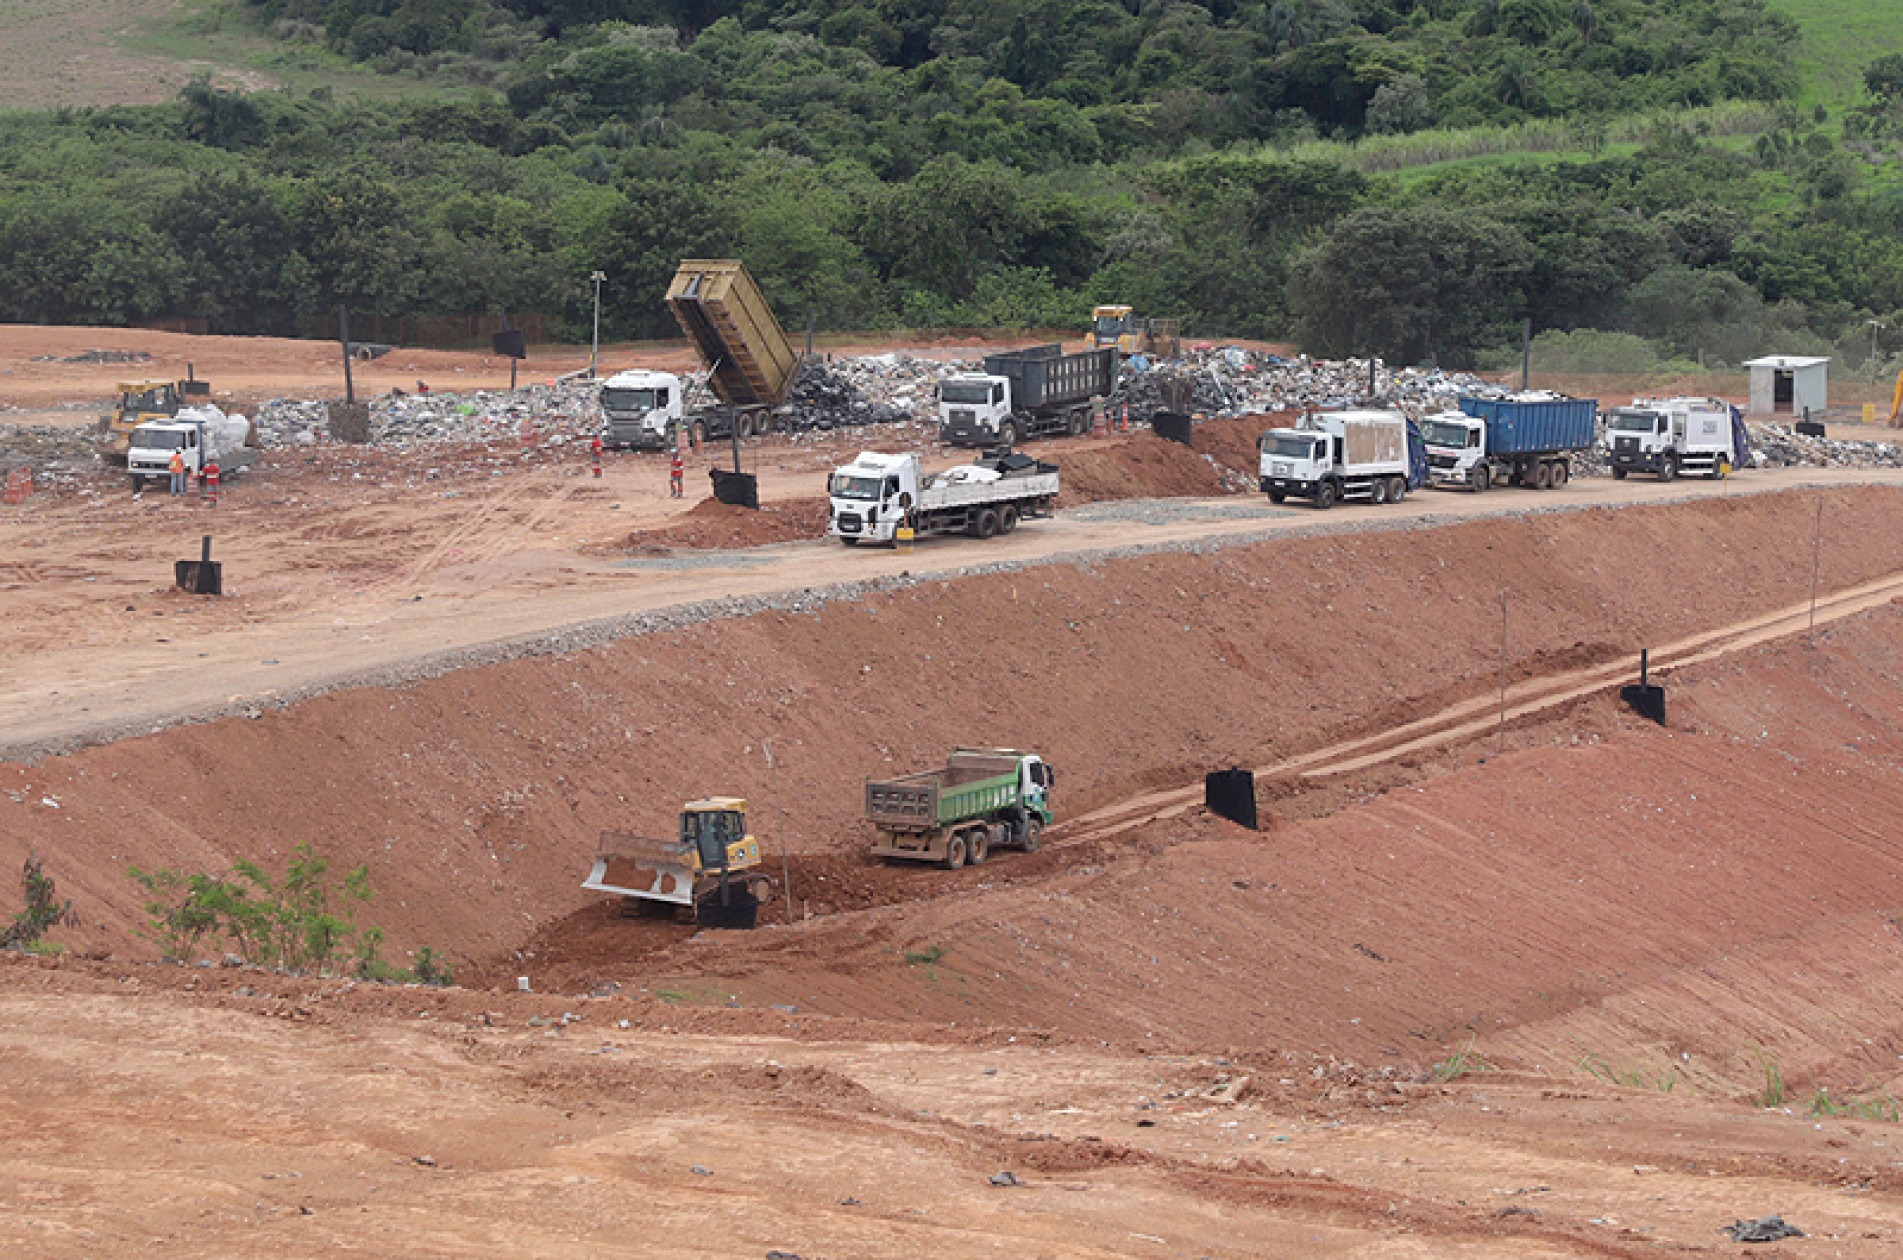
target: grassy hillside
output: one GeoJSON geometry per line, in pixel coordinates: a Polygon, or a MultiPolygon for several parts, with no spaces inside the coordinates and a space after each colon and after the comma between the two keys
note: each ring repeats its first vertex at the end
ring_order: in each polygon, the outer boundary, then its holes
{"type": "Polygon", "coordinates": [[[1769,0],[1771,7],[1796,19],[1804,33],[1797,60],[1805,78],[1804,102],[1838,106],[1857,99],[1862,89],[1861,74],[1865,65],[1881,54],[1903,51],[1903,0],[1769,0]]]}

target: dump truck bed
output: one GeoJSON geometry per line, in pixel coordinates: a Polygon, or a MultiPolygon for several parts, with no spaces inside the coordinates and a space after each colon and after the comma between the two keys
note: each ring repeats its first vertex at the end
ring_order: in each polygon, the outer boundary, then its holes
{"type": "Polygon", "coordinates": [[[1113,347],[1064,353],[1060,345],[1052,344],[987,356],[984,361],[986,373],[1011,380],[1013,404],[1021,409],[1071,404],[1114,393],[1118,370],[1118,351],[1113,347]]]}
{"type": "Polygon", "coordinates": [[[735,260],[683,260],[667,292],[666,301],[679,324],[711,371],[710,386],[718,400],[733,406],[777,406],[783,402],[799,370],[800,358],[742,262],[735,260]]]}
{"type": "Polygon", "coordinates": [[[1021,794],[1018,755],[957,752],[946,766],[866,785],[866,817],[876,825],[894,831],[927,830],[981,817],[1017,801],[1021,794]]]}
{"type": "Polygon", "coordinates": [[[1535,401],[1462,397],[1458,399],[1459,410],[1486,423],[1488,452],[1496,456],[1558,452],[1584,449],[1593,446],[1598,405],[1595,399],[1559,399],[1535,401]]]}

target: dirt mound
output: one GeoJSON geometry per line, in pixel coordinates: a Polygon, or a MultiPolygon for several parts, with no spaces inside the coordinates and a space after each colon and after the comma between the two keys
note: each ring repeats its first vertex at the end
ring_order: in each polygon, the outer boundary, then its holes
{"type": "Polygon", "coordinates": [[[666,527],[636,531],[627,537],[630,548],[658,547],[686,549],[717,549],[742,548],[815,538],[824,533],[829,508],[826,499],[794,499],[765,503],[758,510],[722,503],[709,496],[666,527]]]}
{"type": "Polygon", "coordinates": [[[1190,448],[1145,431],[1121,443],[1085,449],[1055,449],[1045,455],[1061,467],[1060,507],[1073,507],[1102,500],[1168,497],[1206,497],[1230,492],[1219,470],[1190,448]]]}
{"type": "Polygon", "coordinates": [[[1268,428],[1286,427],[1299,416],[1300,412],[1286,411],[1203,421],[1195,424],[1192,430],[1192,446],[1198,453],[1208,455],[1224,466],[1234,470],[1253,483],[1259,483],[1259,440],[1268,428]]]}

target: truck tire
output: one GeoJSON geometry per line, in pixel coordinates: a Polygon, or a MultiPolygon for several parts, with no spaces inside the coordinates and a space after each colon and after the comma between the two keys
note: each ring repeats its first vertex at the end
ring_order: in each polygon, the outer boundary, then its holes
{"type": "Polygon", "coordinates": [[[1018,438],[1018,430],[1015,422],[1007,420],[1000,425],[998,432],[998,443],[1002,446],[1008,448],[1014,448],[1018,438]]]}
{"type": "Polygon", "coordinates": [[[990,848],[990,834],[988,828],[976,828],[970,834],[968,857],[969,864],[973,866],[982,865],[988,856],[990,848]]]}
{"type": "Polygon", "coordinates": [[[1611,476],[1616,480],[1622,480],[1626,478],[1628,470],[1623,467],[1615,466],[1611,468],[1611,476]]]}
{"type": "Polygon", "coordinates": [[[1657,476],[1660,483],[1669,483],[1676,479],[1678,470],[1676,457],[1672,455],[1667,455],[1660,464],[1657,476]]]}
{"type": "Polygon", "coordinates": [[[750,414],[742,414],[735,422],[738,428],[739,436],[743,439],[751,439],[755,434],[755,424],[754,417],[750,414]]]}
{"type": "Polygon", "coordinates": [[[958,870],[965,865],[968,850],[965,834],[961,832],[955,834],[947,841],[945,856],[942,863],[946,870],[958,870]]]}
{"type": "Polygon", "coordinates": [[[1408,491],[1407,478],[1399,476],[1391,479],[1389,499],[1391,503],[1399,503],[1403,501],[1408,491]]]}
{"type": "Polygon", "coordinates": [[[1370,490],[1370,503],[1374,505],[1383,505],[1388,501],[1389,491],[1389,484],[1387,478],[1377,477],[1372,479],[1370,490]]]}
{"type": "Polygon", "coordinates": [[[980,539],[989,539],[998,533],[1000,524],[998,513],[994,510],[986,508],[979,511],[976,516],[972,531],[974,536],[980,539]]]}
{"type": "Polygon", "coordinates": [[[1552,469],[1550,463],[1543,461],[1536,465],[1533,471],[1533,485],[1535,489],[1545,490],[1550,488],[1552,481],[1552,469]]]}
{"type": "Polygon", "coordinates": [[[1018,508],[1014,505],[1007,505],[999,511],[998,533],[1003,534],[1008,534],[1014,531],[1020,521],[1020,514],[1018,508]]]}
{"type": "Polygon", "coordinates": [[[1019,843],[1020,848],[1027,854],[1036,852],[1041,841],[1042,821],[1033,815],[1025,821],[1019,843]]]}
{"type": "Polygon", "coordinates": [[[1337,494],[1335,483],[1329,480],[1324,480],[1318,485],[1314,494],[1313,501],[1315,508],[1319,510],[1326,510],[1332,507],[1336,500],[1337,494]]]}
{"type": "Polygon", "coordinates": [[[1565,485],[1570,477],[1569,461],[1562,459],[1554,462],[1552,470],[1552,487],[1556,489],[1565,485]]]}
{"type": "Polygon", "coordinates": [[[856,536],[845,535],[841,535],[840,539],[843,545],[850,547],[855,546],[859,543],[860,538],[856,536]]]}
{"type": "Polygon", "coordinates": [[[143,486],[143,479],[137,474],[130,475],[130,486],[132,491],[136,494],[142,492],[143,486]]]}
{"type": "Polygon", "coordinates": [[[1271,489],[1266,492],[1270,502],[1273,504],[1281,504],[1285,502],[1287,496],[1284,490],[1271,489]]]}
{"type": "Polygon", "coordinates": [[[1470,483],[1475,494],[1483,494],[1490,488],[1490,474],[1486,466],[1476,466],[1470,477],[1470,483]]]}

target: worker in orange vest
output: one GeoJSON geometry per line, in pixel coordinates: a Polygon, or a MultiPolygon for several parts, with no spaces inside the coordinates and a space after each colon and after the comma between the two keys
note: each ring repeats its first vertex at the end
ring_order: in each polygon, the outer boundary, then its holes
{"type": "Polygon", "coordinates": [[[175,496],[183,496],[186,491],[186,468],[181,451],[175,450],[169,461],[170,483],[170,495],[175,496]]]}

